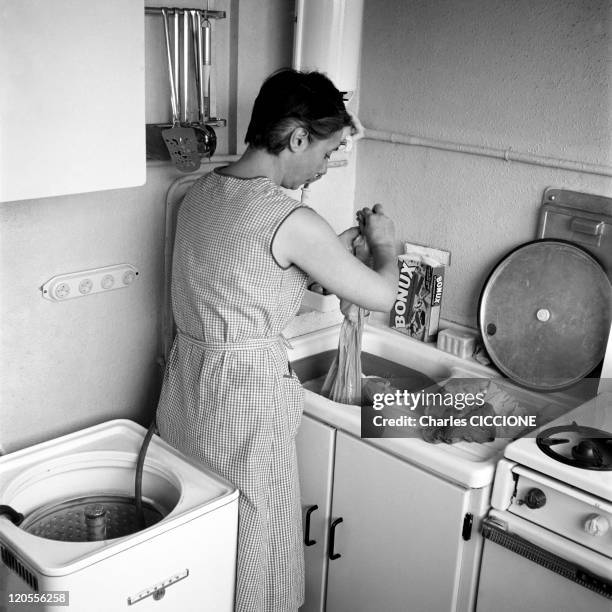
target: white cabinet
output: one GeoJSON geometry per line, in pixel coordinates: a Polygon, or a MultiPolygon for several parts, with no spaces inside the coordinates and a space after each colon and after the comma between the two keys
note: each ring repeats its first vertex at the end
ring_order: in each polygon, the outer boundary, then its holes
{"type": "Polygon", "coordinates": [[[330,562],[326,607],[333,612],[383,610],[390,612],[432,610],[451,611],[456,590],[456,570],[460,559],[462,522],[467,494],[466,490],[449,483],[342,432],[337,433],[333,492],[332,523],[340,516],[344,520],[335,529],[334,552],[342,556],[330,562]]]}
{"type": "Polygon", "coordinates": [[[306,603],[300,612],[312,612],[325,610],[325,590],[328,562],[327,556],[329,532],[328,526],[330,518],[335,439],[336,430],[305,415],[303,415],[296,441],[299,470],[305,539],[304,546],[306,573],[306,603]]]}
{"type": "Polygon", "coordinates": [[[463,519],[469,508],[469,490],[453,484],[352,436],[321,423],[305,415],[298,436],[298,457],[304,510],[317,504],[318,510],[311,513],[309,537],[317,542],[312,546],[305,546],[307,569],[307,593],[304,611],[323,610],[330,612],[371,612],[377,610],[396,612],[431,610],[445,612],[457,609],[461,565],[465,542],[462,537],[463,519]]]}
{"type": "Polygon", "coordinates": [[[55,0],[48,2],[37,0],[0,0],[0,176],[0,201],[20,200],[141,185],[146,179],[144,79],[144,0],[55,0]]]}

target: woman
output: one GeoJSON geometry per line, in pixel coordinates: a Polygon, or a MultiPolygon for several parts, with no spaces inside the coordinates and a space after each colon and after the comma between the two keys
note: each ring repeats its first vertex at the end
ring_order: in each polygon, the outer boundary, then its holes
{"type": "Polygon", "coordinates": [[[339,296],[370,310],[390,310],[395,295],[396,277],[393,225],[379,206],[363,210],[363,232],[372,253],[373,269],[364,266],[347,248],[359,230],[348,229],[340,239],[317,213],[287,196],[279,187],[295,189],[325,175],[328,159],[354,127],[340,93],[325,75],[284,70],[266,79],[255,102],[245,141],[249,146],[238,161],[201,177],[188,192],[179,212],[173,261],[172,298],[177,335],[169,358],[157,416],[161,436],[178,449],[197,458],[235,484],[240,489],[236,605],[238,612],[280,612],[296,610],[303,602],[303,559],[300,500],[294,440],[302,412],[303,391],[289,364],[281,333],[297,312],[309,277],[339,296]]]}

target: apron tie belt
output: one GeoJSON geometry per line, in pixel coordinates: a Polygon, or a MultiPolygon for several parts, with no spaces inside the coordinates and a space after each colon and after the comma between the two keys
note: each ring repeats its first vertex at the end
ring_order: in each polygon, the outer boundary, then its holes
{"type": "Polygon", "coordinates": [[[276,344],[280,344],[290,350],[292,346],[288,339],[282,333],[276,336],[264,338],[256,338],[248,339],[236,342],[210,342],[197,339],[183,332],[178,331],[178,335],[183,339],[190,343],[211,351],[242,351],[266,348],[276,344]]]}

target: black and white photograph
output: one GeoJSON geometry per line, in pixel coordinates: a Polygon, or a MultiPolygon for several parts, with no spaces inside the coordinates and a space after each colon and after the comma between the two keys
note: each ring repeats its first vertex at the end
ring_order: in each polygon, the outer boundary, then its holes
{"type": "Polygon", "coordinates": [[[0,0],[0,612],[612,612],[612,0],[132,0],[0,0]]]}

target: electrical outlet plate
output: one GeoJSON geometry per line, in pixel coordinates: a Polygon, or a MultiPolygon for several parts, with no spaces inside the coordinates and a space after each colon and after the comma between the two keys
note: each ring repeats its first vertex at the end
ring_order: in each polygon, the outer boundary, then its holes
{"type": "Polygon", "coordinates": [[[132,284],[139,274],[138,270],[130,264],[120,264],[111,266],[54,276],[41,287],[43,298],[55,301],[63,301],[106,291],[124,288],[132,284]]]}

